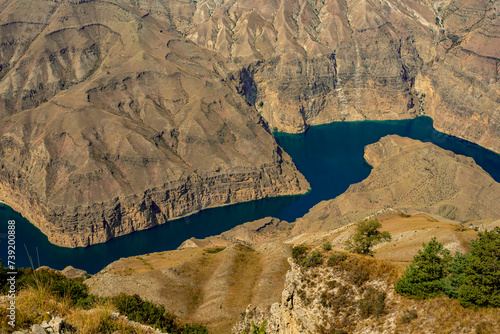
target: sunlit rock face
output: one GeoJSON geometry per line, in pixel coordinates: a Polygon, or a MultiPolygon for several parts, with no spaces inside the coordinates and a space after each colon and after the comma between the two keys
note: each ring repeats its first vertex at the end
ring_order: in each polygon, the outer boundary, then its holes
{"type": "Polygon", "coordinates": [[[0,5],[2,78],[0,84],[0,149],[1,153],[0,184],[2,200],[21,213],[48,235],[51,242],[65,246],[84,246],[106,241],[116,236],[151,227],[205,208],[274,196],[304,193],[309,189],[308,183],[296,169],[289,156],[279,148],[262,118],[237,91],[235,85],[226,81],[229,72],[217,54],[185,41],[161,16],[155,17],[138,8],[120,3],[102,2],[2,1],[0,5]]]}
{"type": "Polygon", "coordinates": [[[328,1],[324,2],[288,1],[124,1],[56,1],[0,0],[0,198],[31,220],[57,245],[82,246],[104,241],[210,207],[273,196],[305,193],[310,186],[273,139],[270,131],[302,132],[310,125],[339,121],[410,118],[422,114],[432,116],[438,130],[467,139],[500,153],[498,61],[499,57],[498,3],[486,1],[328,1]]]}

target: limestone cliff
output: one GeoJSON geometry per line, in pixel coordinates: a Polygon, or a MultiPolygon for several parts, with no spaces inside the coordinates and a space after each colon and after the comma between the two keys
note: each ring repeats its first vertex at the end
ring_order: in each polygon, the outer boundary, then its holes
{"type": "Polygon", "coordinates": [[[477,311],[461,307],[458,301],[447,298],[435,298],[431,300],[413,300],[400,296],[394,291],[393,284],[400,274],[400,269],[392,263],[335,251],[331,252],[320,251],[322,263],[315,267],[304,268],[290,259],[292,269],[287,272],[281,301],[267,308],[256,307],[249,305],[243,314],[241,319],[232,329],[232,334],[239,334],[251,331],[250,322],[261,325],[266,321],[266,332],[281,334],[321,333],[475,333],[484,328],[493,333],[499,330],[498,309],[491,308],[478,315],[477,311]]]}
{"type": "MultiPolygon", "coordinates": [[[[202,0],[180,10],[178,3],[167,1],[155,2],[167,13],[176,13],[169,19],[186,37],[199,45],[225,56],[235,70],[235,79],[240,85],[240,91],[259,111],[272,127],[285,132],[302,132],[307,126],[343,120],[392,119],[408,118],[424,114],[432,117],[438,130],[479,144],[500,153],[500,127],[498,66],[500,58],[499,43],[499,4],[488,0],[472,1],[465,0],[425,1],[403,0],[329,0],[321,2],[281,0],[220,1],[202,0]]],[[[143,0],[140,6],[146,10],[155,11],[151,3],[143,0]]]]}
{"type": "Polygon", "coordinates": [[[236,91],[236,87],[224,79],[229,75],[216,54],[186,42],[175,33],[168,24],[135,7],[121,3],[97,1],[40,1],[33,5],[31,1],[0,1],[1,56],[0,107],[0,198],[47,234],[51,242],[67,247],[84,246],[106,241],[111,238],[146,228],[211,207],[274,196],[304,193],[309,189],[308,183],[296,169],[290,158],[277,144],[262,119],[236,91]]]}

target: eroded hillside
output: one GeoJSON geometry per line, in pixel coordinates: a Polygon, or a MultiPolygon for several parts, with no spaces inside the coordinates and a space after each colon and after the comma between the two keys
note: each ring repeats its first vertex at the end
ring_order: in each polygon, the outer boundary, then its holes
{"type": "Polygon", "coordinates": [[[274,129],[287,132],[301,132],[308,126],[342,120],[393,119],[408,118],[423,114],[431,116],[438,130],[472,141],[496,151],[500,151],[499,87],[498,78],[500,24],[498,3],[485,0],[477,1],[458,0],[434,1],[391,0],[387,1],[343,0],[309,1],[302,0],[254,1],[217,1],[207,0],[186,5],[167,1],[140,1],[140,7],[155,13],[165,13],[171,23],[190,40],[225,57],[239,73],[240,89],[274,129]]]}
{"type": "Polygon", "coordinates": [[[207,208],[273,196],[304,193],[310,187],[272,137],[270,129],[291,132],[305,131],[307,126],[341,120],[398,119],[430,115],[438,129],[500,152],[498,61],[499,30],[498,1],[363,1],[191,1],[141,0],[47,1],[0,1],[0,183],[1,199],[28,218],[57,244],[74,247],[98,243],[207,208]]]}
{"type": "MultiPolygon", "coordinates": [[[[362,333],[370,327],[379,332],[400,330],[409,333],[431,328],[430,332],[445,332],[448,327],[425,319],[438,319],[443,316],[450,300],[446,299],[430,302],[415,302],[395,295],[392,283],[422,246],[434,237],[452,252],[468,253],[470,241],[477,238],[477,230],[492,229],[500,224],[500,215],[495,204],[500,198],[500,186],[470,159],[439,148],[434,145],[396,136],[388,136],[366,148],[366,157],[374,167],[368,178],[335,199],[319,203],[303,217],[292,223],[270,217],[238,226],[217,236],[200,239],[190,238],[178,250],[122,259],[113,263],[86,282],[93,293],[102,296],[112,296],[121,292],[138,293],[144,298],[164,305],[168,311],[179,315],[183,321],[201,322],[217,333],[228,333],[231,326],[240,321],[234,332],[248,331],[251,320],[260,323],[267,318],[271,333],[294,333],[306,330],[315,333],[336,329],[362,333]],[[381,230],[389,232],[393,240],[374,246],[376,260],[358,259],[348,260],[346,264],[361,262],[357,266],[340,269],[326,266],[326,258],[339,251],[343,251],[347,240],[355,233],[356,221],[375,216],[382,224],[381,230]],[[287,263],[292,246],[304,244],[322,252],[325,242],[332,247],[324,257],[325,266],[316,270],[304,269],[287,263]],[[359,317],[358,302],[366,297],[372,298],[383,292],[387,294],[387,308],[374,319],[373,314],[359,317]],[[364,271],[366,279],[355,287],[349,277],[364,271]],[[418,309],[417,320],[404,318],[418,309]],[[431,314],[436,307],[440,310],[438,315],[431,314]],[[379,290],[370,293],[370,286],[379,290]],[[421,182],[414,182],[413,177],[418,177],[421,182]],[[442,207],[455,209],[442,211],[442,207]],[[328,294],[322,297],[325,288],[328,294]]],[[[482,325],[482,315],[466,309],[453,301],[454,314],[446,315],[447,322],[454,324],[457,334],[461,327],[472,333],[478,325],[496,329],[499,323],[492,322],[496,311],[489,310],[482,314],[491,318],[482,325]]]]}
{"type": "Polygon", "coordinates": [[[42,1],[33,6],[31,1],[5,1],[0,4],[2,78],[0,82],[0,147],[1,153],[0,186],[2,200],[24,215],[45,233],[53,243],[69,247],[84,246],[106,241],[113,237],[150,227],[206,208],[273,196],[303,193],[309,189],[308,183],[296,169],[289,156],[280,149],[259,116],[225,79],[227,73],[216,54],[186,42],[165,23],[130,5],[101,1],[79,2],[62,2],[42,1]]]}

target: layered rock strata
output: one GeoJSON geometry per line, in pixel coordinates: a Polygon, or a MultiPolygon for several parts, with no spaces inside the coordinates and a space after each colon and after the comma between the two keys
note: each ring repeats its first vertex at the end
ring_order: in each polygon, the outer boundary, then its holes
{"type": "MultiPolygon", "coordinates": [[[[329,0],[320,2],[279,0],[272,2],[258,0],[244,1],[207,1],[193,3],[181,11],[175,2],[161,1],[155,2],[167,13],[176,13],[169,21],[189,39],[199,45],[223,55],[235,70],[235,79],[240,85],[240,90],[269,123],[271,127],[283,132],[302,132],[310,125],[346,120],[376,120],[410,118],[416,115],[427,115],[432,117],[438,130],[476,143],[500,153],[500,123],[498,67],[500,56],[498,47],[500,36],[499,3],[485,0],[471,2],[466,0],[440,1],[384,0],[373,1],[357,0],[329,0]]],[[[140,3],[141,8],[154,13],[152,3],[145,1],[140,3]]]]}
{"type": "Polygon", "coordinates": [[[0,2],[0,29],[5,29],[2,57],[2,77],[0,83],[0,196],[3,201],[21,213],[46,234],[51,242],[68,247],[85,246],[106,241],[114,237],[154,226],[207,208],[274,196],[300,194],[310,189],[308,183],[295,167],[289,156],[278,146],[262,118],[236,91],[236,87],[225,80],[229,73],[216,55],[179,38],[169,25],[132,6],[110,2],[62,2],[42,1],[33,6],[30,1],[0,2]]]}

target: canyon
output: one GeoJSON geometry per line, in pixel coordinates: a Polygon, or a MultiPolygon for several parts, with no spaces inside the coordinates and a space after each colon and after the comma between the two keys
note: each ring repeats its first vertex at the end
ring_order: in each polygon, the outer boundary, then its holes
{"type": "Polygon", "coordinates": [[[271,131],[304,132],[308,126],[337,121],[403,119],[426,114],[434,119],[435,128],[500,153],[498,99],[498,3],[486,1],[339,1],[314,2],[285,0],[269,2],[209,1],[47,1],[0,1],[0,151],[0,199],[30,220],[56,244],[68,247],[87,246],[212,207],[274,196],[302,194],[310,189],[307,182],[273,138],[271,131]]]}
{"type": "MultiPolygon", "coordinates": [[[[167,311],[176,314],[184,321],[200,322],[216,333],[241,333],[248,330],[249,322],[261,323],[266,319],[271,333],[299,333],[307,330],[316,333],[318,325],[332,323],[331,313],[319,306],[319,294],[328,278],[333,276],[342,284],[346,283],[335,270],[321,269],[313,275],[311,270],[302,270],[290,259],[293,245],[308,245],[311,249],[321,250],[325,243],[329,243],[333,250],[344,252],[345,242],[354,234],[357,220],[376,217],[381,223],[383,231],[391,232],[392,240],[374,247],[375,259],[360,258],[375,265],[364,265],[372,277],[376,272],[393,273],[391,277],[373,277],[370,284],[387,292],[391,301],[391,313],[375,326],[379,332],[402,327],[396,321],[410,305],[418,306],[394,293],[392,283],[422,246],[434,237],[452,252],[469,252],[468,243],[477,237],[477,231],[490,230],[500,225],[500,185],[470,159],[439,148],[435,145],[397,136],[388,136],[365,148],[365,157],[374,167],[368,178],[352,186],[342,195],[316,205],[304,216],[291,223],[270,217],[243,224],[221,234],[203,239],[188,238],[177,250],[124,258],[112,263],[91,278],[85,281],[92,293],[101,296],[112,296],[122,293],[138,293],[145,299],[164,305],[167,311]],[[298,288],[309,279],[317,283],[318,287],[302,288],[314,303],[307,303],[298,288]],[[420,177],[421,183],[414,182],[414,177],[420,177]]],[[[351,332],[361,333],[373,324],[371,318],[364,322],[357,317],[346,319],[339,315],[338,320],[344,319],[351,332]]],[[[439,319],[431,309],[440,305],[423,302],[418,305],[419,312],[425,310],[428,319],[439,319]]],[[[416,322],[418,329],[410,328],[406,332],[422,331],[431,325],[423,318],[416,322]]],[[[360,300],[357,289],[352,294],[338,297],[348,300],[360,300]]],[[[482,319],[476,318],[466,325],[473,326],[482,319]]],[[[456,322],[457,330],[463,326],[456,322]]]]}

